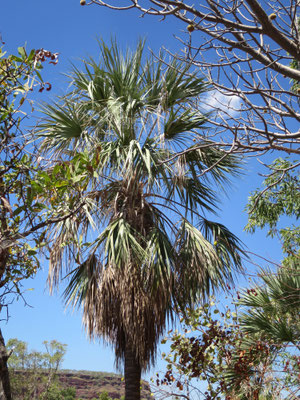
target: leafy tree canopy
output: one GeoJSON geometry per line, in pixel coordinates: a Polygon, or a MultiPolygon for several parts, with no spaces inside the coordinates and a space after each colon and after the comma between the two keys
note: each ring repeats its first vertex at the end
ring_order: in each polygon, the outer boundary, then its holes
{"type": "Polygon", "coordinates": [[[300,178],[299,171],[294,168],[295,164],[292,160],[277,158],[270,166],[271,172],[264,181],[264,190],[258,190],[251,194],[247,207],[249,218],[245,230],[253,234],[257,228],[268,227],[268,235],[272,237],[278,236],[281,243],[283,251],[286,255],[282,263],[286,266],[293,264],[299,264],[300,254],[300,227],[292,223],[300,218],[300,178]],[[289,222],[293,222],[287,227],[278,228],[279,226],[289,222]],[[290,217],[290,220],[285,219],[281,222],[282,217],[290,217]]]}
{"type": "Polygon", "coordinates": [[[8,303],[6,299],[8,293],[21,293],[20,287],[22,280],[33,276],[39,266],[39,259],[36,254],[45,244],[45,235],[47,227],[58,220],[69,217],[72,213],[71,207],[79,208],[82,204],[78,196],[71,206],[69,201],[67,207],[65,201],[70,198],[72,189],[76,183],[74,179],[74,169],[78,178],[77,168],[80,163],[78,159],[70,161],[68,165],[59,165],[55,167],[49,167],[40,155],[30,132],[22,131],[22,123],[32,112],[31,91],[51,90],[51,83],[43,81],[41,75],[42,63],[48,61],[53,64],[57,64],[57,54],[42,49],[38,50],[33,50],[28,53],[24,47],[19,47],[17,56],[7,54],[2,47],[0,51],[0,155],[1,159],[0,174],[0,299],[2,306],[8,303]]]}

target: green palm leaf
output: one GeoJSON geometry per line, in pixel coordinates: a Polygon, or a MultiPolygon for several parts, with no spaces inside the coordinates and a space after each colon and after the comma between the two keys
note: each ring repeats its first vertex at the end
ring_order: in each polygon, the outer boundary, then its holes
{"type": "Polygon", "coordinates": [[[300,277],[298,265],[291,267],[283,267],[276,273],[272,271],[262,271],[261,278],[263,282],[263,286],[257,286],[248,291],[244,291],[239,301],[241,305],[247,307],[247,311],[241,316],[241,323],[244,329],[252,333],[258,333],[266,335],[276,343],[299,343],[300,337],[300,277]]]}

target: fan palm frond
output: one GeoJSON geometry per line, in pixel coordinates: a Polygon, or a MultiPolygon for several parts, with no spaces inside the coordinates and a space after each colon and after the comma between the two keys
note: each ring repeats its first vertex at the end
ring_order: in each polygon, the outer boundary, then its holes
{"type": "Polygon", "coordinates": [[[254,333],[261,333],[268,336],[276,343],[283,343],[287,342],[296,343],[300,341],[300,275],[298,266],[294,265],[294,267],[284,267],[280,269],[276,273],[272,271],[262,271],[261,278],[263,282],[263,286],[257,286],[247,291],[244,291],[239,302],[243,306],[247,307],[247,311],[241,317],[241,323],[244,330],[254,333]]]}

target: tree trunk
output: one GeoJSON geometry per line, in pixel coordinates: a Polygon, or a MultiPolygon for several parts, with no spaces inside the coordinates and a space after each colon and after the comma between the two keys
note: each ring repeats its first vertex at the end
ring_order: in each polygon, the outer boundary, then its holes
{"type": "Polygon", "coordinates": [[[141,382],[141,368],[139,364],[136,360],[133,352],[130,348],[126,346],[125,353],[125,364],[124,368],[125,382],[125,400],[140,400],[141,396],[141,388],[140,390],[141,382]]]}
{"type": "Polygon", "coordinates": [[[0,400],[12,400],[9,374],[7,363],[8,357],[7,351],[5,345],[4,339],[2,335],[1,328],[0,331],[0,400]]]}

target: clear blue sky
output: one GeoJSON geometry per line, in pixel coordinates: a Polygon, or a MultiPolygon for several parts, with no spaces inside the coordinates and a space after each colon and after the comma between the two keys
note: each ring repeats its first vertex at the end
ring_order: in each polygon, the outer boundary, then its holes
{"type": "MultiPolygon", "coordinates": [[[[97,47],[96,38],[100,37],[107,41],[114,35],[121,44],[135,46],[138,37],[147,37],[147,45],[156,52],[162,45],[173,51],[180,51],[180,44],[174,37],[187,27],[180,22],[172,19],[161,22],[153,17],[139,18],[137,11],[125,12],[116,12],[96,6],[81,7],[78,0],[6,0],[2,0],[0,30],[7,51],[15,53],[17,48],[27,42],[27,48],[41,48],[60,53],[58,65],[48,68],[44,72],[44,80],[52,82],[53,90],[40,95],[39,100],[48,101],[67,87],[66,80],[62,74],[70,70],[70,61],[74,62],[87,55],[97,56],[97,47]]],[[[35,289],[25,293],[26,300],[31,307],[25,306],[23,301],[14,302],[9,309],[10,318],[7,324],[1,320],[1,325],[5,339],[16,337],[29,343],[29,347],[40,350],[42,341],[55,339],[69,346],[63,367],[69,369],[79,369],[105,371],[114,371],[114,353],[100,343],[90,344],[82,328],[80,313],[76,311],[72,314],[70,310],[65,312],[59,293],[49,297],[46,286],[47,267],[44,263],[44,269],[38,273],[37,277],[26,283],[26,287],[35,289]]],[[[247,167],[247,174],[235,182],[223,204],[219,219],[244,241],[250,250],[276,261],[281,259],[280,244],[277,240],[266,239],[265,232],[258,232],[255,236],[246,235],[243,231],[247,218],[243,211],[250,191],[259,186],[261,179],[256,173],[263,168],[253,158],[247,167]]],[[[160,368],[160,362],[156,368],[160,368]]]]}

